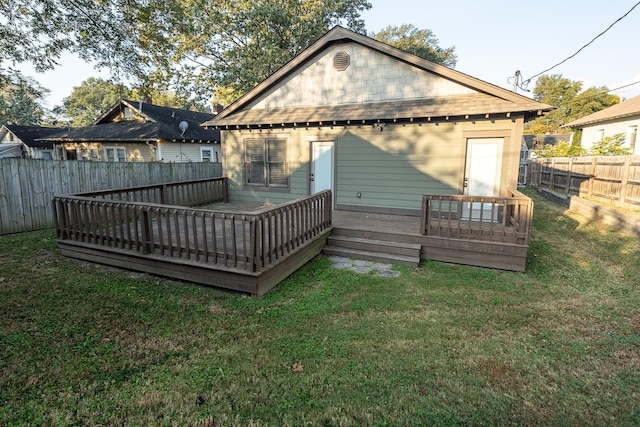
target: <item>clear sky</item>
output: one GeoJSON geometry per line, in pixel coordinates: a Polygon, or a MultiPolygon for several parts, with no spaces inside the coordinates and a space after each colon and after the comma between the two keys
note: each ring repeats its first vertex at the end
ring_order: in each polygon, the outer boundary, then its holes
{"type": "MultiPolygon", "coordinates": [[[[431,29],[439,40],[441,47],[455,46],[458,59],[457,70],[496,85],[512,89],[507,80],[516,70],[520,70],[525,80],[570,56],[623,15],[639,1],[635,0],[541,0],[534,1],[472,0],[443,1],[439,0],[370,0],[373,7],[363,15],[368,31],[378,31],[389,25],[412,24],[417,27],[431,29]]],[[[571,79],[584,81],[584,88],[601,85],[612,89],[640,80],[640,5],[625,18],[572,59],[550,71],[571,79]]],[[[52,92],[47,100],[49,108],[61,104],[62,98],[69,95],[74,87],[91,76],[109,78],[109,71],[99,71],[71,55],[65,55],[61,60],[62,66],[44,74],[37,74],[27,65],[18,66],[24,73],[33,77],[52,92]]],[[[626,98],[640,95],[640,83],[614,92],[626,98]]],[[[533,90],[535,79],[528,87],[533,90]]]]}

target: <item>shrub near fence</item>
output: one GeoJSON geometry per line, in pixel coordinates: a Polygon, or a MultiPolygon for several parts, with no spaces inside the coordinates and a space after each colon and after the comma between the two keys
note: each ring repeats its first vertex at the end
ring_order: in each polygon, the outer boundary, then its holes
{"type": "Polygon", "coordinates": [[[540,188],[547,188],[560,192],[589,198],[606,203],[635,210],[640,210],[640,156],[594,156],[592,157],[549,158],[532,159],[529,163],[529,185],[540,188]]]}
{"type": "Polygon", "coordinates": [[[0,159],[0,234],[6,234],[48,228],[54,226],[51,205],[51,200],[55,195],[81,193],[118,188],[141,186],[218,177],[222,176],[222,165],[218,163],[178,163],[136,162],[126,163],[104,162],[65,161],[30,159],[11,159],[0,159]]]}

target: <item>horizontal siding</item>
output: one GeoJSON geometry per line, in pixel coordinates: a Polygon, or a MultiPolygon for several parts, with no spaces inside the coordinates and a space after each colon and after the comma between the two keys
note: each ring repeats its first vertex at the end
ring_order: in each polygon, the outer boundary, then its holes
{"type": "MultiPolygon", "coordinates": [[[[466,148],[465,133],[470,132],[474,135],[496,132],[514,131],[517,125],[513,120],[487,121],[417,125],[387,125],[381,133],[370,126],[284,130],[277,132],[223,131],[224,170],[230,181],[230,197],[232,201],[279,203],[305,196],[309,193],[309,169],[310,147],[312,141],[335,141],[336,166],[334,202],[339,205],[366,206],[386,208],[421,209],[421,194],[461,194],[466,148]],[[284,192],[264,191],[259,188],[243,188],[242,160],[243,138],[265,137],[285,137],[289,142],[290,191],[284,192]]],[[[513,176],[517,177],[518,156],[520,145],[519,141],[505,147],[505,178],[511,163],[516,166],[513,176]]]]}
{"type": "Polygon", "coordinates": [[[303,132],[255,133],[232,131],[223,133],[223,160],[225,173],[229,180],[229,197],[231,202],[276,204],[282,203],[308,195],[308,153],[307,144],[303,132]],[[289,190],[271,189],[266,190],[261,187],[244,187],[243,182],[243,139],[248,138],[286,138],[288,142],[289,157],[290,186],[289,190]]]}
{"type": "Polygon", "coordinates": [[[160,144],[161,160],[165,162],[200,162],[201,158],[200,147],[210,147],[214,148],[214,151],[218,153],[219,158],[221,158],[221,149],[219,144],[206,144],[184,143],[169,143],[165,142],[160,144]]]}
{"type": "Polygon", "coordinates": [[[338,142],[337,204],[391,208],[419,209],[421,205],[421,193],[458,194],[462,177],[464,163],[460,160],[464,153],[464,143],[460,127],[446,125],[444,126],[406,126],[386,127],[383,132],[361,130],[358,134],[348,133],[341,137],[338,142]]]}

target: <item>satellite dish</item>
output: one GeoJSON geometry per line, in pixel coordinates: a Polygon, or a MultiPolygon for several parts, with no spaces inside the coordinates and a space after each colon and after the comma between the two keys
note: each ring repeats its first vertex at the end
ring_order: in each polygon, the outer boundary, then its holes
{"type": "Polygon", "coordinates": [[[184,120],[180,122],[178,126],[182,133],[183,136],[188,127],[188,123],[184,120]]]}

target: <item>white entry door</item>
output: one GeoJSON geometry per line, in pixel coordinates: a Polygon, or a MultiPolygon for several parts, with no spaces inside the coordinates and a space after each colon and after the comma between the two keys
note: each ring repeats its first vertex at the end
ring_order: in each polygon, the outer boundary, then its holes
{"type": "Polygon", "coordinates": [[[333,190],[333,171],[334,167],[333,162],[333,147],[334,143],[331,141],[323,141],[321,142],[312,142],[311,154],[310,177],[310,190],[311,194],[314,194],[324,190],[333,190]]]}
{"type": "MultiPolygon", "coordinates": [[[[465,177],[465,186],[464,191],[465,195],[495,197],[499,196],[502,162],[503,138],[476,138],[467,140],[467,153],[465,177]]],[[[479,220],[482,214],[483,220],[490,221],[492,217],[491,209],[490,205],[481,206],[481,203],[465,203],[463,206],[463,219],[479,220]]],[[[498,217],[493,215],[494,220],[498,217]]]]}

